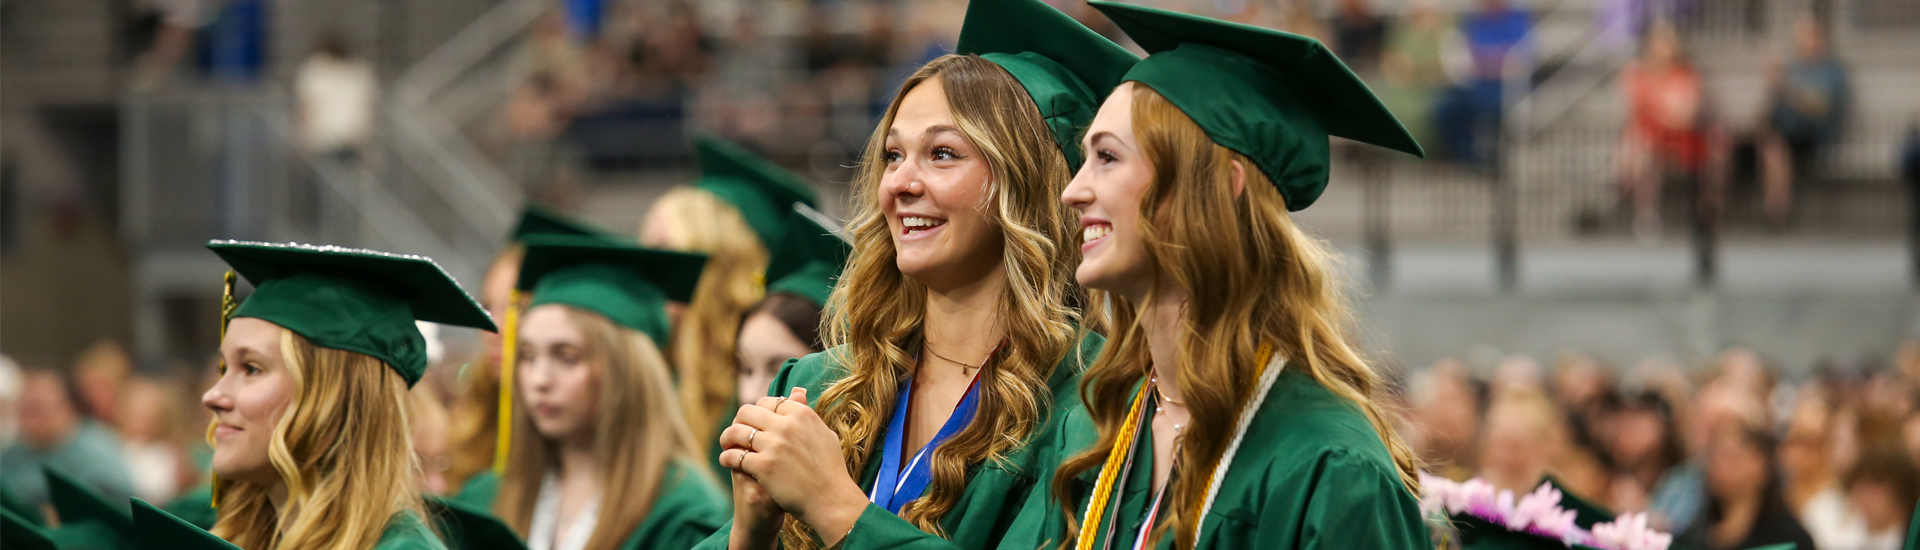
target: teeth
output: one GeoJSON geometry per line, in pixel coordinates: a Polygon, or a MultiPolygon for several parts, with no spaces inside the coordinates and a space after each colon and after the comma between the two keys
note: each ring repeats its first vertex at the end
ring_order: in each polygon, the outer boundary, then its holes
{"type": "Polygon", "coordinates": [[[1111,232],[1111,226],[1107,225],[1090,225],[1083,227],[1083,242],[1090,242],[1105,236],[1111,232]]]}
{"type": "Polygon", "coordinates": [[[902,222],[906,227],[915,228],[933,227],[941,224],[932,218],[916,217],[903,217],[902,222]]]}

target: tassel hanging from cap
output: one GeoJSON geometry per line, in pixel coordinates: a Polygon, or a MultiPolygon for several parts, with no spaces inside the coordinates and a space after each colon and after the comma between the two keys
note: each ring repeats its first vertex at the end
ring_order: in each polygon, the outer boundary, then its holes
{"type": "MultiPolygon", "coordinates": [[[[220,341],[224,342],[228,326],[237,308],[237,302],[234,297],[234,288],[237,278],[236,273],[230,270],[223,275],[223,294],[220,307],[221,317],[219,328],[220,341]]],[[[222,483],[217,474],[210,474],[211,507],[215,508],[219,507],[222,483]]],[[[209,444],[213,445],[211,425],[208,436],[209,444]]],[[[221,367],[224,372],[224,358],[220,358],[221,367]]]]}
{"type": "Polygon", "coordinates": [[[515,377],[515,367],[517,356],[517,335],[522,295],[521,290],[515,289],[511,293],[502,328],[502,349],[500,363],[497,427],[497,437],[493,470],[496,475],[503,475],[507,464],[512,425],[512,395],[515,377]]]}

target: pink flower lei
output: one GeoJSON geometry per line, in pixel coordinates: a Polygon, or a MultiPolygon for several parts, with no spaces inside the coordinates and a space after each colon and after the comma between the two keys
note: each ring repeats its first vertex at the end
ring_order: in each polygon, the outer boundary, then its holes
{"type": "Polygon", "coordinates": [[[1543,483],[1532,492],[1516,498],[1511,491],[1497,490],[1489,483],[1479,478],[1457,482],[1421,472],[1421,481],[1425,491],[1420,503],[1423,514],[1474,517],[1516,532],[1522,532],[1557,540],[1570,547],[1577,544],[1607,550],[1667,550],[1673,535],[1648,528],[1646,514],[1630,513],[1621,515],[1612,522],[1596,524],[1591,531],[1579,527],[1575,521],[1576,512],[1561,507],[1562,493],[1548,483],[1543,483]]]}

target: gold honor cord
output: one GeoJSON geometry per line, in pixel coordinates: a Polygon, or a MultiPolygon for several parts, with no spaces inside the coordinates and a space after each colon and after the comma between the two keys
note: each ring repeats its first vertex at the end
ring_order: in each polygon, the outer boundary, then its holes
{"type": "MultiPolygon", "coordinates": [[[[1119,472],[1137,437],[1141,405],[1150,388],[1143,386],[1131,403],[1128,415],[1120,431],[1097,480],[1091,500],[1078,536],[1076,547],[1080,550],[1090,550],[1094,547],[1098,529],[1113,493],[1119,472]]],[[[1271,359],[1272,349],[1270,345],[1263,343],[1258,350],[1259,369],[1256,373],[1256,379],[1263,375],[1271,359]]],[[[1203,497],[1210,492],[1218,462],[1207,470],[1208,485],[1202,493],[1203,497]]],[[[1194,503],[1196,509],[1204,506],[1204,501],[1194,503]]]]}
{"type": "MultiPolygon", "coordinates": [[[[234,286],[237,278],[235,273],[230,270],[223,275],[223,294],[220,307],[221,317],[219,328],[220,339],[223,344],[228,326],[237,307],[236,301],[234,297],[234,286]]],[[[217,474],[210,474],[211,507],[218,509],[220,500],[220,481],[217,474]]],[[[210,426],[208,435],[209,445],[213,445],[212,436],[212,430],[210,426]]],[[[219,359],[222,372],[225,370],[224,357],[219,359]]]]}
{"type": "Polygon", "coordinates": [[[512,395],[515,377],[515,367],[517,356],[517,338],[520,304],[522,295],[520,290],[516,289],[510,292],[508,307],[504,315],[500,365],[496,447],[492,470],[497,475],[504,475],[511,438],[512,414],[512,395]]]}

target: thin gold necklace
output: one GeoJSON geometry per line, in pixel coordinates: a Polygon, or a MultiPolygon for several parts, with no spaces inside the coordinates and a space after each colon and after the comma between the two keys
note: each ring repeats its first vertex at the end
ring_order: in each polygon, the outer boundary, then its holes
{"type": "MultiPolygon", "coordinates": [[[[951,363],[957,364],[968,370],[975,370],[980,368],[984,365],[984,361],[979,365],[973,365],[952,359],[944,356],[935,351],[931,345],[922,346],[931,354],[937,358],[944,360],[951,363]]],[[[992,352],[988,352],[990,358],[992,352]]]]}

